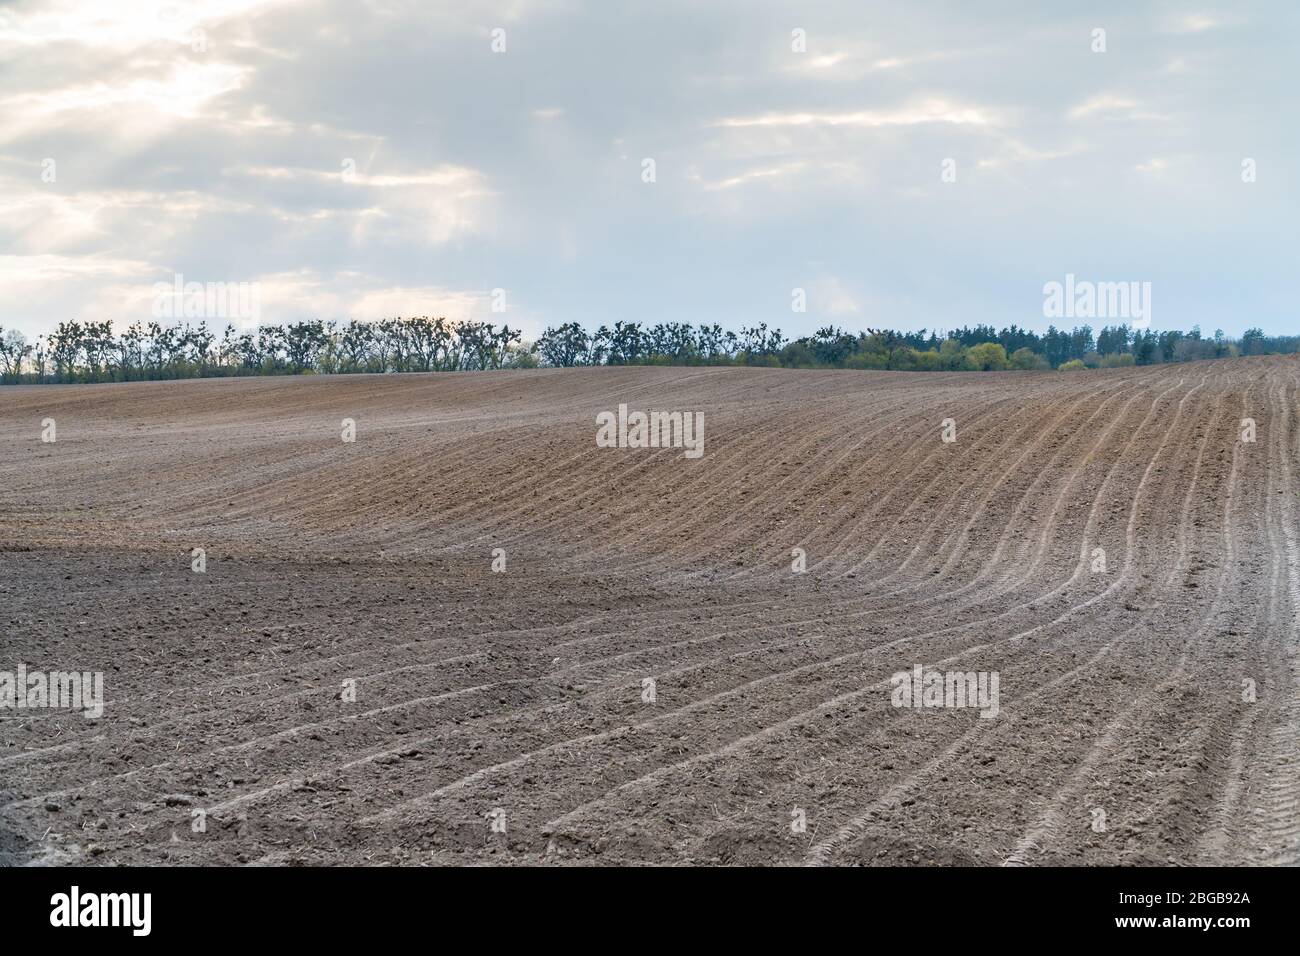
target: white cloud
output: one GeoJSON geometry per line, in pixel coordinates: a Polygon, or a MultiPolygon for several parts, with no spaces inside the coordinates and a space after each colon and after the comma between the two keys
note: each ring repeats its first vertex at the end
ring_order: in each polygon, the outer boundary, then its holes
{"type": "Polygon", "coordinates": [[[806,169],[806,164],[798,162],[769,167],[750,169],[738,174],[716,181],[711,182],[703,181],[702,185],[707,189],[730,189],[742,186],[762,180],[777,181],[786,181],[806,169]]]}
{"type": "Polygon", "coordinates": [[[487,311],[490,305],[488,292],[456,290],[435,286],[386,286],[382,278],[354,272],[342,272],[327,276],[312,270],[259,275],[255,280],[261,287],[262,321],[267,322],[290,321],[307,316],[340,320],[355,319],[368,321],[399,316],[421,315],[440,316],[456,321],[465,321],[487,311]]]}
{"type": "Polygon", "coordinates": [[[1068,111],[1068,118],[1073,121],[1092,119],[1099,119],[1133,121],[1165,121],[1169,119],[1168,115],[1152,111],[1136,98],[1125,94],[1103,93],[1092,96],[1068,111]]]}
{"type": "Polygon", "coordinates": [[[734,128],[755,127],[793,127],[816,126],[873,128],[938,123],[985,125],[993,122],[987,112],[976,108],[956,106],[940,99],[928,99],[910,106],[887,110],[864,110],[841,112],[772,112],[748,116],[730,117],[714,122],[715,126],[734,128]]]}
{"type": "MultiPolygon", "coordinates": [[[[786,293],[770,285],[812,257],[827,287],[809,286],[811,311],[918,327],[944,321],[1037,324],[1018,296],[1065,260],[1160,274],[1187,323],[1219,324],[1224,300],[1244,323],[1289,322],[1281,294],[1257,275],[1286,273],[1279,244],[1295,204],[1288,177],[1264,177],[1248,191],[1237,179],[1238,152],[1280,167],[1297,152],[1295,125],[1266,120],[1286,115],[1296,70],[1287,42],[1293,7],[1271,2],[1235,9],[1219,3],[1116,21],[1110,54],[1093,57],[1060,11],[1003,12],[885,0],[870,5],[830,0],[808,24],[808,53],[791,52],[789,12],[759,3],[740,19],[724,6],[674,0],[604,12],[593,0],[448,0],[432,5],[410,0],[117,0],[22,0],[0,4],[0,255],[0,324],[38,332],[69,316],[119,318],[143,307],[142,293],[177,270],[204,281],[266,281],[265,317],[424,311],[473,314],[489,285],[512,289],[511,322],[668,319],[746,324],[786,293]],[[491,53],[488,30],[508,27],[509,54],[491,53]],[[1219,228],[1248,238],[1225,259],[1219,228]],[[639,161],[657,158],[658,182],[641,183],[639,161]],[[940,162],[955,157],[958,181],[940,183],[940,162]],[[44,158],[57,159],[57,182],[41,181],[44,158]],[[1230,78],[1259,77],[1246,100],[1230,78]],[[1181,236],[1176,264],[1162,238],[1181,236]],[[1116,236],[1114,221],[1137,222],[1116,236]]],[[[813,331],[788,318],[786,333],[813,331]]]]}
{"type": "Polygon", "coordinates": [[[84,117],[117,116],[120,124],[142,126],[159,116],[169,119],[193,119],[201,115],[205,107],[217,97],[242,87],[247,69],[222,63],[183,63],[174,65],[166,76],[123,78],[112,82],[100,81],[53,89],[16,93],[0,99],[0,109],[17,118],[0,131],[0,142],[11,142],[43,125],[63,125],[79,121],[84,117]]]}
{"type": "Polygon", "coordinates": [[[57,0],[57,2],[35,3],[0,12],[0,47],[33,47],[70,43],[93,49],[129,52],[154,43],[166,43],[190,46],[195,28],[212,28],[228,20],[279,5],[283,0],[120,0],[108,3],[97,0],[57,0]]]}
{"type": "Polygon", "coordinates": [[[859,314],[860,309],[858,301],[839,278],[832,276],[823,276],[814,281],[810,288],[809,303],[814,313],[840,318],[859,314]]]}
{"type": "Polygon", "coordinates": [[[1179,32],[1199,33],[1212,30],[1222,25],[1223,21],[1205,14],[1197,13],[1182,17],[1177,23],[1176,28],[1179,32]]]}

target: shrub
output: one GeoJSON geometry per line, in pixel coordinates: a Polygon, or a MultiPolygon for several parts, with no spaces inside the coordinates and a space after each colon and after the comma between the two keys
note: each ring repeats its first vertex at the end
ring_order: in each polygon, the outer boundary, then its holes
{"type": "Polygon", "coordinates": [[[1011,354],[1009,361],[1011,368],[1018,370],[1043,370],[1051,367],[1044,358],[1033,352],[1030,348],[1022,347],[1011,354]]]}
{"type": "Polygon", "coordinates": [[[965,351],[965,360],[968,368],[978,371],[994,371],[1008,369],[1007,355],[1004,347],[1000,343],[987,342],[972,346],[965,351]]]}
{"type": "Polygon", "coordinates": [[[867,369],[884,370],[889,367],[889,358],[888,353],[863,351],[848,357],[844,362],[844,367],[851,369],[867,369]]]}
{"type": "Polygon", "coordinates": [[[1058,370],[1063,371],[1068,371],[1085,370],[1086,368],[1084,362],[1079,359],[1074,359],[1063,363],[1060,365],[1058,370]]]}

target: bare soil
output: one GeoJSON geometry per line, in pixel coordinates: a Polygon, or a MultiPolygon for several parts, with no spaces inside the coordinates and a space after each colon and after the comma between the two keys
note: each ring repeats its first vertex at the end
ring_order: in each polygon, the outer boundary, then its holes
{"type": "Polygon", "coordinates": [[[934,374],[675,368],[255,379],[0,389],[0,669],[103,671],[106,705],[98,721],[64,710],[0,710],[0,862],[119,864],[1280,864],[1300,861],[1300,631],[1300,361],[1264,358],[1085,373],[934,374]],[[706,453],[595,447],[595,414],[618,407],[704,413],[706,453]],[[890,676],[917,666],[1000,674],[1000,712],[893,707],[890,676]],[[206,549],[206,573],[191,571],[191,549],[206,549]],[[340,440],[342,418],[356,420],[356,442],[340,440]],[[45,418],[56,420],[57,441],[40,441],[45,418]],[[792,572],[794,548],[806,552],[807,573],[792,572]],[[1257,441],[1242,441],[1244,418],[1256,420],[1257,441]],[[958,440],[940,440],[949,417],[958,440]]]}

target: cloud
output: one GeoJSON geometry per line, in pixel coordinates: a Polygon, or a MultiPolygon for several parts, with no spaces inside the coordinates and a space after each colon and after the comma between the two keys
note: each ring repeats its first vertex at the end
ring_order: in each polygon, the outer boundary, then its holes
{"type": "Polygon", "coordinates": [[[859,315],[860,310],[859,303],[839,278],[832,276],[823,276],[814,281],[810,289],[809,304],[815,313],[840,318],[859,315]]]}
{"type": "Polygon", "coordinates": [[[1098,276],[1159,278],[1166,309],[1188,325],[1294,328],[1279,288],[1296,197],[1288,177],[1265,173],[1295,165],[1297,131],[1284,122],[1297,73],[1286,41],[1298,18],[1289,4],[1206,5],[1156,16],[1121,10],[1109,18],[1110,53],[1090,53],[1090,21],[1048,8],[1014,12],[890,1],[869,5],[832,0],[794,22],[780,5],[753,5],[742,19],[727,7],[677,0],[610,11],[593,0],[452,0],[432,5],[410,0],[212,0],[102,3],[89,0],[25,0],[0,7],[0,257],[0,324],[35,334],[68,317],[147,318],[151,285],[180,273],[197,280],[264,282],[263,316],[341,318],[418,310],[480,315],[490,288],[509,288],[511,324],[619,319],[748,324],[758,315],[781,316],[786,334],[804,334],[830,314],[849,322],[918,328],[981,322],[1041,327],[1041,284],[1085,261],[1098,276]],[[789,289],[809,288],[810,314],[789,315],[789,289]],[[1240,159],[1258,159],[1259,182],[1240,183],[1240,159]],[[508,52],[492,53],[490,30],[507,29],[508,52]],[[807,29],[807,53],[791,51],[792,27],[807,29]],[[656,182],[641,181],[642,158],[656,159],[656,182]],[[956,181],[939,179],[944,159],[955,161],[956,181]]]}
{"type": "Polygon", "coordinates": [[[1200,33],[1216,29],[1224,25],[1224,21],[1216,17],[1202,13],[1195,13],[1180,17],[1173,26],[1174,32],[1193,33],[1200,33]]]}
{"type": "Polygon", "coordinates": [[[704,188],[712,190],[725,189],[731,189],[761,181],[788,181],[807,167],[802,163],[788,163],[781,165],[763,168],[750,169],[732,176],[716,181],[703,183],[704,188]]]}
{"type": "Polygon", "coordinates": [[[816,126],[872,128],[938,123],[985,125],[992,122],[985,112],[975,108],[954,106],[942,100],[929,99],[910,106],[878,111],[822,112],[784,112],[725,118],[712,125],[731,128],[758,127],[793,127],[816,126]]]}

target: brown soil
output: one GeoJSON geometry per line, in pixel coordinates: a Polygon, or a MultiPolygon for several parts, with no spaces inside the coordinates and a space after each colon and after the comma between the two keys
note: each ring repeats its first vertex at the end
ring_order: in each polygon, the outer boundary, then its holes
{"type": "Polygon", "coordinates": [[[0,389],[0,669],[104,671],[106,708],[100,721],[62,710],[0,710],[0,861],[103,863],[1275,864],[1300,860],[1300,711],[1296,654],[1300,613],[1300,363],[1287,357],[1086,373],[938,374],[653,368],[205,381],[0,389]],[[618,407],[703,412],[706,454],[595,447],[595,414],[618,407]],[[892,707],[890,675],[916,666],[1000,674],[1000,713],[892,707]],[[791,573],[792,548],[807,551],[807,574],[791,573]],[[190,571],[194,547],[207,549],[207,573],[190,571]],[[340,441],[341,419],[356,419],[357,442],[340,441]],[[1239,440],[1243,417],[1257,421],[1257,442],[1239,440]],[[57,442],[41,443],[42,419],[56,419],[57,442]],[[955,419],[957,442],[940,441],[943,419],[955,419]],[[506,551],[505,573],[490,570],[495,548],[506,551]]]}

